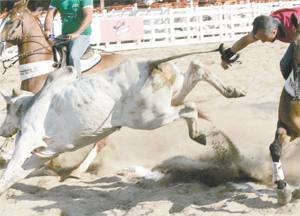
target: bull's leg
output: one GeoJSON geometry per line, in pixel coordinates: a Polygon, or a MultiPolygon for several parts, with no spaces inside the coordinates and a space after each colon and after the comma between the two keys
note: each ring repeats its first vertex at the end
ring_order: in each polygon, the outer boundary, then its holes
{"type": "Polygon", "coordinates": [[[189,66],[187,71],[184,75],[184,78],[183,85],[180,91],[174,97],[172,101],[172,104],[176,105],[181,104],[184,99],[187,95],[196,85],[200,80],[206,81],[216,88],[222,95],[228,98],[235,98],[245,96],[246,94],[245,92],[233,87],[225,85],[215,74],[209,71],[209,69],[202,64],[195,61],[192,61],[189,66]]]}
{"type": "Polygon", "coordinates": [[[201,121],[198,117],[198,113],[197,108],[195,103],[189,102],[190,103],[185,103],[184,107],[180,112],[180,117],[184,118],[187,122],[189,134],[190,138],[199,143],[205,145],[206,143],[206,138],[207,132],[213,128],[212,124],[207,120],[205,119],[201,119],[201,121]]]}
{"type": "Polygon", "coordinates": [[[185,103],[181,105],[177,106],[172,106],[165,104],[163,107],[158,101],[159,105],[158,107],[155,103],[148,108],[142,109],[138,112],[138,116],[135,112],[128,114],[127,118],[122,119],[121,125],[130,127],[136,129],[152,130],[161,127],[177,120],[181,118],[187,120],[190,138],[200,143],[205,144],[205,140],[203,140],[203,136],[202,125],[199,124],[198,113],[196,106],[196,104],[192,103],[185,103]]]}
{"type": "Polygon", "coordinates": [[[81,177],[81,175],[87,171],[90,165],[96,157],[101,150],[105,147],[106,143],[106,139],[105,139],[98,141],[93,147],[86,157],[84,159],[79,165],[77,168],[72,171],[69,175],[61,177],[61,181],[67,180],[65,179],[69,178],[77,178],[77,179],[81,177]]]}
{"type": "MultiPolygon", "coordinates": [[[[206,131],[203,131],[203,129],[208,127],[204,127],[204,124],[209,124],[209,126],[211,126],[210,122],[206,120],[202,122],[199,121],[197,108],[195,103],[189,102],[190,103],[185,103],[182,105],[176,106],[171,107],[173,111],[159,116],[161,117],[157,118],[155,122],[160,122],[160,126],[159,127],[167,124],[176,120],[180,118],[184,118],[187,122],[189,134],[190,138],[197,142],[201,144],[206,144],[206,131]]],[[[157,125],[154,127],[156,128],[159,126],[157,125]]]]}
{"type": "Polygon", "coordinates": [[[280,127],[280,128],[277,129],[275,141],[270,145],[270,153],[272,158],[273,164],[273,182],[275,182],[277,186],[277,195],[278,203],[281,204],[285,204],[289,202],[292,198],[292,192],[289,186],[285,180],[284,179],[284,174],[282,166],[280,159],[282,152],[282,146],[283,144],[287,144],[290,140],[290,136],[287,135],[287,133],[286,129],[280,127]]]}
{"type": "Polygon", "coordinates": [[[0,195],[4,192],[10,187],[17,182],[23,179],[36,169],[41,167],[51,158],[43,158],[30,153],[29,152],[30,156],[24,161],[23,165],[20,165],[20,159],[22,159],[23,158],[18,158],[14,155],[8,165],[6,169],[3,173],[0,179],[0,195]]]}
{"type": "Polygon", "coordinates": [[[46,144],[41,140],[36,142],[32,135],[33,134],[28,133],[22,136],[19,132],[16,137],[16,147],[14,151],[13,155],[7,166],[0,179],[0,194],[1,194],[18,181],[23,179],[36,169],[44,165],[44,163],[55,156],[52,152],[42,157],[32,153],[36,150],[45,148],[46,144]]]}

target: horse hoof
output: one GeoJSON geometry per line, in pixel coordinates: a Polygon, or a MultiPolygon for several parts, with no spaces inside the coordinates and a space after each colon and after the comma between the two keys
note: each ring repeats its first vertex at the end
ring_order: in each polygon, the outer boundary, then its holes
{"type": "Polygon", "coordinates": [[[206,135],[202,134],[194,138],[193,139],[193,140],[203,145],[206,145],[207,141],[206,140],[206,135]]]}
{"type": "Polygon", "coordinates": [[[292,198],[292,191],[288,184],[286,184],[286,186],[282,189],[277,189],[277,200],[278,204],[283,205],[284,205],[290,202],[292,198]]]}

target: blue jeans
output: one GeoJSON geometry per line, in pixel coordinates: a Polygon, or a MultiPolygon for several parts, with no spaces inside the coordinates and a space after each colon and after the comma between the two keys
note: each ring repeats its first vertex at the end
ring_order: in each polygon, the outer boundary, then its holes
{"type": "Polygon", "coordinates": [[[285,80],[287,79],[292,70],[293,66],[293,46],[294,45],[290,44],[287,49],[285,53],[280,61],[280,69],[283,76],[285,80]]]}
{"type": "Polygon", "coordinates": [[[87,49],[90,43],[90,36],[88,35],[80,35],[79,37],[69,43],[68,50],[68,55],[69,53],[68,60],[68,65],[74,66],[77,71],[80,72],[81,72],[81,68],[80,59],[84,53],[87,49]]]}

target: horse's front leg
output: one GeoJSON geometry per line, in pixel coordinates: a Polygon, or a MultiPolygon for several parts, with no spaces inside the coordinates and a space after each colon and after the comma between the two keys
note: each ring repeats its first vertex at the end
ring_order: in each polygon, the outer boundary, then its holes
{"type": "Polygon", "coordinates": [[[290,142],[291,137],[287,135],[287,132],[285,128],[279,127],[277,130],[276,134],[276,138],[269,148],[273,163],[273,182],[275,182],[277,186],[277,197],[278,203],[283,205],[291,201],[292,197],[292,190],[284,179],[285,179],[281,161],[280,162],[280,158],[282,153],[282,146],[290,142]]]}

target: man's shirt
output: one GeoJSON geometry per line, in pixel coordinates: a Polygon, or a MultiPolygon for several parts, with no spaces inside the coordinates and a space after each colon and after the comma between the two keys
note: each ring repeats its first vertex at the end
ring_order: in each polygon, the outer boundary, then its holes
{"type": "MultiPolygon", "coordinates": [[[[83,13],[82,9],[87,8],[93,8],[93,0],[51,0],[49,7],[58,10],[61,16],[62,26],[62,33],[65,34],[73,33],[74,32],[78,29],[82,22],[83,18],[83,13]]],[[[90,35],[92,30],[90,25],[89,27],[84,30],[81,34],[84,35],[90,35]]]]}

